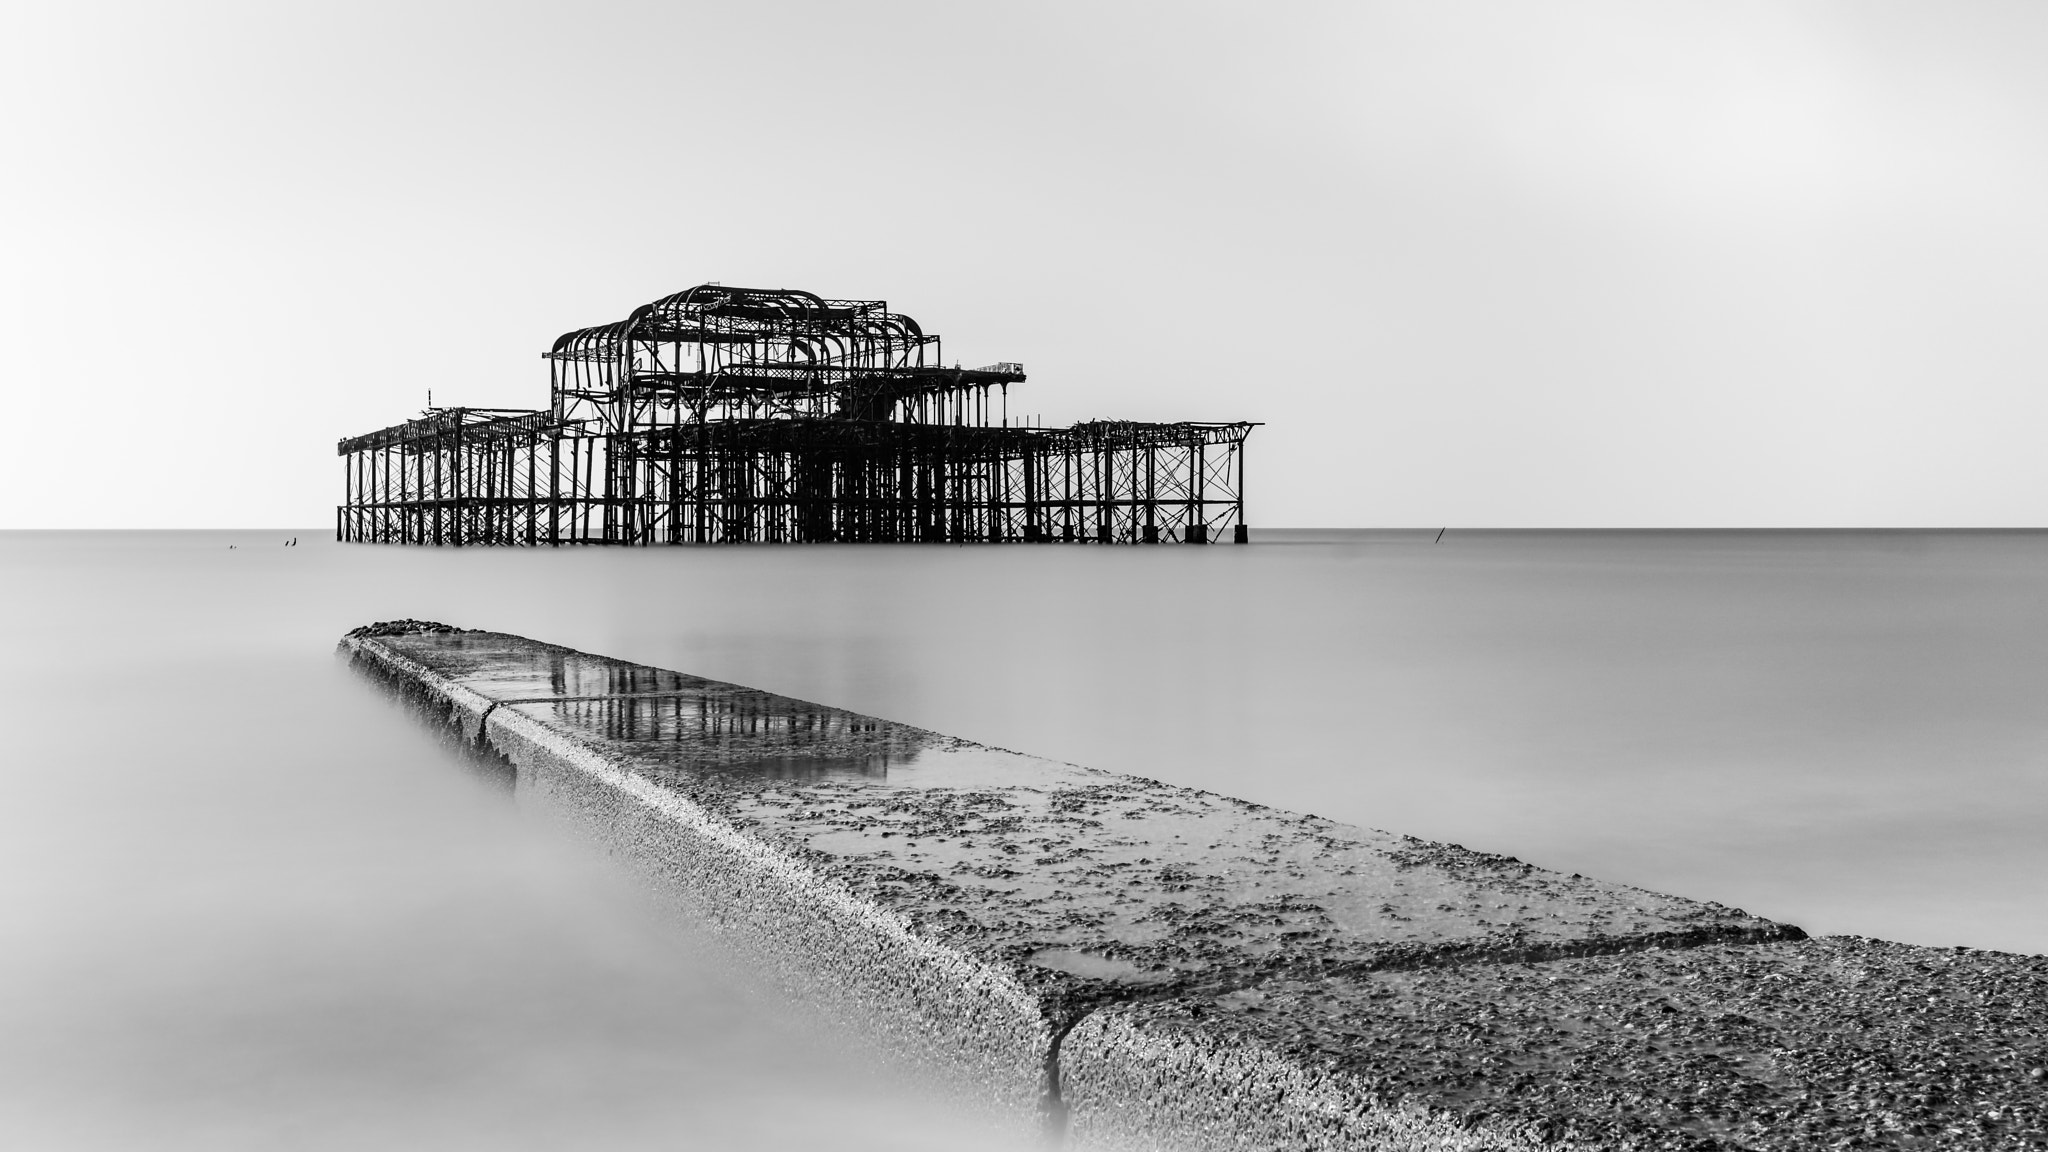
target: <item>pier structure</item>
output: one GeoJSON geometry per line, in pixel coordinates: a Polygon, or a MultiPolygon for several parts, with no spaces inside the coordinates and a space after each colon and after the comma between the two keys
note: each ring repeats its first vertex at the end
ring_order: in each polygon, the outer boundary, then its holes
{"type": "Polygon", "coordinates": [[[1541,868],[1518,859],[1271,808],[1227,796],[1020,754],[825,705],[507,635],[406,619],[362,626],[341,641],[351,664],[392,691],[514,802],[582,830],[689,920],[712,927],[723,951],[775,998],[1017,1137],[1037,1132],[1059,1152],[1765,1152],[1838,1149],[1999,1151],[2048,1148],[2048,958],[1807,934],[1732,907],[1541,868]]]}
{"type": "Polygon", "coordinates": [[[552,401],[547,409],[430,408],[415,420],[340,441],[345,498],[336,511],[339,540],[457,545],[661,544],[779,542],[1010,542],[1195,543],[1245,540],[1243,444],[1254,423],[1089,421],[1066,427],[1031,427],[1008,418],[1008,388],[1027,379],[1020,363],[947,367],[940,339],[882,301],[829,299],[797,290],[760,290],[704,284],[639,307],[623,321],[567,332],[548,351],[552,401]]]}

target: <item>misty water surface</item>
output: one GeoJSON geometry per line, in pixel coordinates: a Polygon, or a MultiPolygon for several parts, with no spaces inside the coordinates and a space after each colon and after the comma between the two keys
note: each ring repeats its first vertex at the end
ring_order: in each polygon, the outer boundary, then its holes
{"type": "Polygon", "coordinates": [[[507,805],[332,660],[333,641],[351,625],[405,615],[502,630],[786,693],[1042,755],[1179,782],[1733,905],[1826,932],[2048,952],[2047,870],[2048,536],[2035,534],[1677,533],[1266,533],[1254,547],[1160,548],[878,546],[508,551],[343,546],[291,532],[0,534],[7,801],[1,806],[0,1127],[25,1147],[657,1147],[688,1131],[704,1147],[938,1148],[981,1137],[960,1118],[887,1084],[717,974],[684,927],[663,923],[603,861],[507,805]]]}
{"type": "Polygon", "coordinates": [[[280,545],[283,533],[0,536],[5,747],[0,777],[0,1147],[25,1150],[532,1149],[946,1150],[1010,1145],[825,1043],[795,1014],[724,977],[685,926],[668,924],[594,852],[527,819],[332,657],[339,619],[401,602],[423,571],[378,568],[390,555],[280,545]]]}

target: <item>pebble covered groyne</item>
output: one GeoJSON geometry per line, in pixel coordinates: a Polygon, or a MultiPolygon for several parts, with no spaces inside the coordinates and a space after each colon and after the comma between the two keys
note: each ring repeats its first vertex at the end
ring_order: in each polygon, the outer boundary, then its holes
{"type": "Polygon", "coordinates": [[[1518,860],[1290,813],[1199,790],[1042,760],[804,701],[502,634],[400,620],[357,628],[341,644],[357,667],[392,687],[466,748],[505,765],[520,799],[575,822],[730,942],[756,969],[886,1056],[1003,1119],[1079,1149],[1513,1149],[2048,1148],[2048,959],[1823,938],[1722,906],[1536,868],[1518,860]]]}

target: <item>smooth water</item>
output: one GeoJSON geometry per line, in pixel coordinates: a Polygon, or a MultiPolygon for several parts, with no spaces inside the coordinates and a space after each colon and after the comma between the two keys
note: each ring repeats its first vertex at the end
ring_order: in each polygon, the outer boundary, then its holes
{"type": "Polygon", "coordinates": [[[2048,658],[2048,535],[2029,533],[1446,533],[1264,533],[1253,547],[876,546],[527,551],[340,546],[306,532],[241,532],[0,534],[0,718],[0,1143],[25,1148],[913,1148],[987,1144],[964,1120],[870,1073],[770,1005],[746,998],[600,859],[514,810],[331,657],[340,632],[401,615],[508,631],[856,709],[1027,752],[1166,779],[1741,907],[1821,931],[2048,953],[2048,658]]]}

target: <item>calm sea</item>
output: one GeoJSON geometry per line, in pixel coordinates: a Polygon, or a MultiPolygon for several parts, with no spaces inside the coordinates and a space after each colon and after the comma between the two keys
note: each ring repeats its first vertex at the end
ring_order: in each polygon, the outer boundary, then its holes
{"type": "Polygon", "coordinates": [[[583,845],[522,817],[332,659],[333,642],[351,625],[404,615],[509,631],[877,714],[1004,747],[1187,784],[1736,906],[1823,932],[2048,953],[2048,534],[1959,532],[1263,533],[1252,547],[768,547],[547,552],[340,547],[313,531],[236,532],[0,533],[0,718],[0,1143],[21,1148],[669,1148],[945,1148],[973,1138],[964,1121],[857,1066],[785,1013],[742,994],[583,845]]]}

